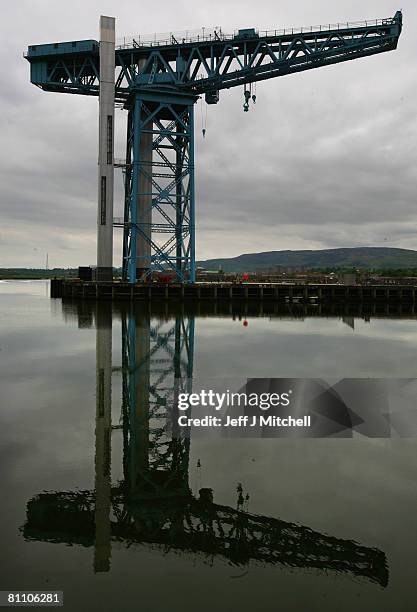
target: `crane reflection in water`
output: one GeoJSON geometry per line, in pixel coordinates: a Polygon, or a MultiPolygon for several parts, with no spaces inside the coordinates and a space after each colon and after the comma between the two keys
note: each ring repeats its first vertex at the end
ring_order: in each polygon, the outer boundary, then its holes
{"type": "MultiPolygon", "coordinates": [[[[187,432],[175,426],[176,400],[179,393],[190,392],[193,374],[194,328],[195,317],[190,311],[152,317],[148,308],[121,308],[122,340],[122,366],[112,365],[112,304],[89,303],[63,305],[77,310],[79,326],[96,326],[96,418],[95,441],[95,489],[41,493],[28,501],[26,522],[22,529],[24,539],[94,547],[94,572],[110,572],[112,540],[130,546],[137,543],[159,549],[164,553],[201,554],[212,563],[221,558],[243,569],[251,563],[271,564],[345,573],[371,581],[385,587],[388,583],[388,572],[385,554],[379,550],[315,531],[306,526],[248,512],[248,495],[237,482],[237,507],[215,503],[212,488],[201,488],[194,494],[189,483],[190,438],[187,432]],[[113,484],[111,476],[111,438],[114,431],[120,429],[123,436],[123,479],[113,484]],[[112,375],[122,374],[121,424],[113,425],[111,417],[112,375]]],[[[202,468],[198,459],[197,471],[202,468]]]]}

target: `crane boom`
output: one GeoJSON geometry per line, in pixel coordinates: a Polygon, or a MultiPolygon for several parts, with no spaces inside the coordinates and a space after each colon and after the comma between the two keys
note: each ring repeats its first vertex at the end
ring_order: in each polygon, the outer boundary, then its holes
{"type": "MultiPolygon", "coordinates": [[[[402,13],[398,10],[393,18],[324,26],[268,32],[263,35],[254,29],[239,30],[233,35],[220,34],[201,40],[179,42],[175,39],[140,44],[134,40],[115,49],[116,78],[116,99],[126,101],[132,87],[139,86],[150,89],[157,87],[175,88],[192,93],[200,94],[276,77],[385,52],[396,48],[402,27],[402,13]]],[[[31,82],[44,90],[80,94],[99,95],[99,43],[93,39],[78,41],[29,46],[26,56],[31,65],[31,82]]]]}

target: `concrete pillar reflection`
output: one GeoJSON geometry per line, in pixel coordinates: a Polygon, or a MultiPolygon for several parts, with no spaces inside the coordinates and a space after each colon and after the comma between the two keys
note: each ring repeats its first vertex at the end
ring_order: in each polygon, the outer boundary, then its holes
{"type": "Polygon", "coordinates": [[[148,312],[140,312],[130,319],[129,323],[130,329],[130,344],[131,354],[134,358],[134,363],[129,364],[133,371],[130,378],[132,385],[131,396],[134,400],[130,407],[131,441],[130,455],[131,461],[131,489],[132,493],[144,486],[142,480],[149,467],[149,428],[150,386],[150,316],[148,312]]]}
{"type": "Polygon", "coordinates": [[[111,503],[111,388],[112,366],[112,307],[111,302],[97,303],[96,312],[96,420],[95,437],[96,441],[95,452],[95,539],[94,572],[105,572],[110,570],[111,544],[111,525],[110,521],[111,503]]]}

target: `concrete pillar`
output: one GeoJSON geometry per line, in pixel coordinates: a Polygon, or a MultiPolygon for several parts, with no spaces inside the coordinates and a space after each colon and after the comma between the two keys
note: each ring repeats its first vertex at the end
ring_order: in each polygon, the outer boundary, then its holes
{"type": "Polygon", "coordinates": [[[98,189],[97,242],[97,280],[111,280],[113,269],[113,213],[114,169],[114,120],[115,74],[115,19],[112,17],[100,16],[100,68],[99,103],[99,126],[98,189]]]}
{"type": "MultiPolygon", "coordinates": [[[[140,139],[140,158],[141,166],[148,176],[144,176],[141,171],[137,180],[139,186],[137,204],[137,219],[138,225],[149,240],[151,236],[152,210],[152,184],[151,180],[152,172],[152,133],[146,133],[142,132],[140,139]]],[[[151,246],[148,240],[142,235],[138,233],[136,245],[137,265],[137,276],[138,280],[150,267],[151,261],[151,246]]],[[[145,123],[145,130],[152,130],[152,123],[145,123]]]]}
{"type": "Polygon", "coordinates": [[[95,450],[95,535],[94,572],[107,572],[110,568],[111,546],[111,524],[110,520],[111,504],[111,387],[112,365],[112,317],[111,302],[97,304],[96,319],[96,422],[95,437],[96,441],[95,450]]]}
{"type": "MultiPolygon", "coordinates": [[[[141,108],[139,120],[141,127],[139,147],[139,167],[138,186],[137,209],[137,224],[146,237],[139,233],[137,234],[136,243],[137,268],[136,277],[138,279],[149,270],[151,262],[151,246],[147,238],[151,239],[152,207],[152,167],[153,153],[152,148],[153,134],[148,132],[153,131],[153,123],[146,120],[146,115],[141,108]]],[[[138,69],[141,70],[146,61],[145,59],[139,61],[138,69]]],[[[138,129],[137,122],[134,128],[138,129]]]]}

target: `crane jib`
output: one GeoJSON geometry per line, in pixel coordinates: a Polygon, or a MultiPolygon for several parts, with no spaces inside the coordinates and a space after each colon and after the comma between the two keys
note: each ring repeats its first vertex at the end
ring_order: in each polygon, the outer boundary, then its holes
{"type": "MultiPolygon", "coordinates": [[[[254,29],[239,30],[237,34],[217,39],[149,45],[138,45],[128,48],[122,45],[115,51],[115,69],[116,99],[125,101],[133,88],[172,88],[200,94],[208,93],[208,103],[216,103],[219,95],[212,92],[251,82],[262,80],[389,51],[396,48],[402,27],[402,14],[399,10],[393,18],[376,20],[354,24],[339,24],[310,29],[274,31],[263,36],[254,29]]],[[[25,57],[31,63],[31,82],[43,89],[85,95],[98,95],[99,85],[99,43],[94,40],[78,41],[29,46],[25,57]]]]}

